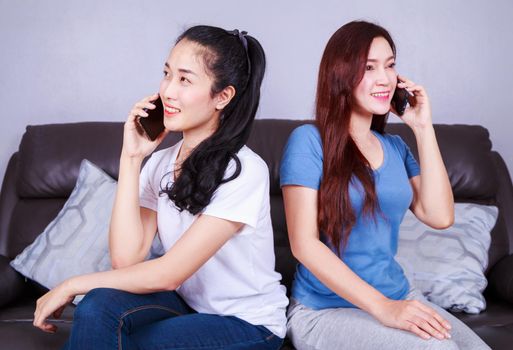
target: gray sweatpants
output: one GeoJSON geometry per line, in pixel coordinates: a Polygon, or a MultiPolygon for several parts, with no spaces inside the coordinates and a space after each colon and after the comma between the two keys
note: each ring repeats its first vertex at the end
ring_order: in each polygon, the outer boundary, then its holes
{"type": "Polygon", "coordinates": [[[468,326],[443,309],[427,301],[421,293],[412,289],[406,298],[410,300],[416,299],[433,308],[451,324],[451,339],[439,340],[433,337],[429,340],[425,340],[410,332],[384,326],[368,313],[357,308],[334,308],[315,310],[309,308],[292,299],[287,314],[288,321],[287,326],[287,334],[298,350],[346,350],[354,349],[407,350],[428,349],[447,350],[451,349],[473,350],[490,349],[468,326]]]}

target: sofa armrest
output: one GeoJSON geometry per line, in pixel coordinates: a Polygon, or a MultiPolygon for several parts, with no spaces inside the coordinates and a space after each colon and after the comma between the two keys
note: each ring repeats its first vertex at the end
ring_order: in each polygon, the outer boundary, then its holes
{"type": "Polygon", "coordinates": [[[25,285],[23,276],[16,271],[9,265],[10,259],[0,254],[0,307],[1,307],[13,301],[18,297],[24,294],[25,285]]]}
{"type": "Polygon", "coordinates": [[[495,294],[497,294],[500,298],[513,304],[513,254],[503,258],[498,262],[495,265],[489,275],[488,280],[490,286],[495,294]]]}
{"type": "Polygon", "coordinates": [[[18,163],[18,153],[16,152],[11,156],[6,169],[0,193],[0,255],[13,257],[13,249],[9,247],[9,229],[13,212],[16,205],[19,200],[16,188],[16,181],[18,177],[17,171],[18,163]]]}
{"type": "Polygon", "coordinates": [[[513,188],[512,181],[508,169],[504,160],[498,152],[492,152],[495,167],[498,174],[497,180],[498,182],[498,188],[496,196],[497,202],[503,215],[502,215],[505,223],[505,227],[507,231],[507,235],[509,239],[509,250],[510,254],[513,254],[513,215],[509,215],[513,210],[513,188]]]}

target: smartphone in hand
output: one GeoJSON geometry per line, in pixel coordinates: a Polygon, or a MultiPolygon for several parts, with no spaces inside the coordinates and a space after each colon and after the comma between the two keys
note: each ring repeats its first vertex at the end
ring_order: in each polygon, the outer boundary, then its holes
{"type": "Polygon", "coordinates": [[[139,117],[139,122],[147,135],[153,142],[164,130],[164,111],[162,102],[160,96],[155,100],[150,102],[157,107],[153,109],[144,109],[148,116],[146,117],[139,117]]]}
{"type": "MultiPolygon", "coordinates": [[[[406,89],[396,87],[394,94],[392,98],[391,103],[392,106],[398,114],[400,117],[404,114],[406,107],[409,102],[408,100],[411,95],[410,94],[406,89]]],[[[400,82],[398,78],[398,83],[400,82]]]]}

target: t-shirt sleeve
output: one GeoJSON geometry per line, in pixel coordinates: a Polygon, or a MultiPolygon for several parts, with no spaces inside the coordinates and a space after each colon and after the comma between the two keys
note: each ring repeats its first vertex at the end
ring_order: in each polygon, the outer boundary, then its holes
{"type": "Polygon", "coordinates": [[[280,167],[280,184],[282,187],[288,185],[297,185],[307,187],[318,190],[321,184],[323,159],[322,152],[322,145],[319,132],[315,126],[311,125],[304,125],[295,129],[291,134],[285,147],[280,167]]]}
{"type": "Polygon", "coordinates": [[[141,171],[139,179],[139,203],[141,207],[144,207],[153,210],[157,212],[159,191],[158,185],[155,182],[156,163],[153,154],[148,160],[141,171]]]}
{"type": "Polygon", "coordinates": [[[409,178],[411,178],[420,174],[420,167],[407,144],[405,143],[399,135],[394,135],[394,141],[399,151],[404,162],[405,168],[409,178]]]}
{"type": "MultiPolygon", "coordinates": [[[[264,205],[268,205],[269,199],[269,174],[267,166],[265,162],[256,156],[252,156],[244,158],[239,156],[241,163],[241,172],[237,178],[228,182],[221,184],[216,190],[208,206],[204,209],[203,214],[235,222],[239,222],[256,228],[261,214],[261,210],[264,205]]],[[[232,175],[235,169],[235,162],[231,161],[225,174],[232,175]]]]}

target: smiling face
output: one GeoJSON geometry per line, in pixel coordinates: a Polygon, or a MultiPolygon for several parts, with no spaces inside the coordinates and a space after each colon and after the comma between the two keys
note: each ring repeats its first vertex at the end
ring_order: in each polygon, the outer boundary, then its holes
{"type": "Polygon", "coordinates": [[[390,103],[397,84],[397,74],[395,68],[395,58],[392,49],[386,39],[382,37],[375,37],[372,42],[369,51],[364,76],[354,91],[355,105],[354,112],[363,115],[383,115],[390,111],[390,103]]]}
{"type": "Polygon", "coordinates": [[[205,48],[193,42],[184,39],[177,43],[171,51],[165,64],[164,73],[159,92],[164,106],[164,126],[171,131],[184,131],[184,140],[187,135],[192,136],[199,142],[210,135],[217,129],[221,112],[224,105],[218,95],[212,96],[211,89],[213,80],[207,73],[202,58],[205,48]]]}

